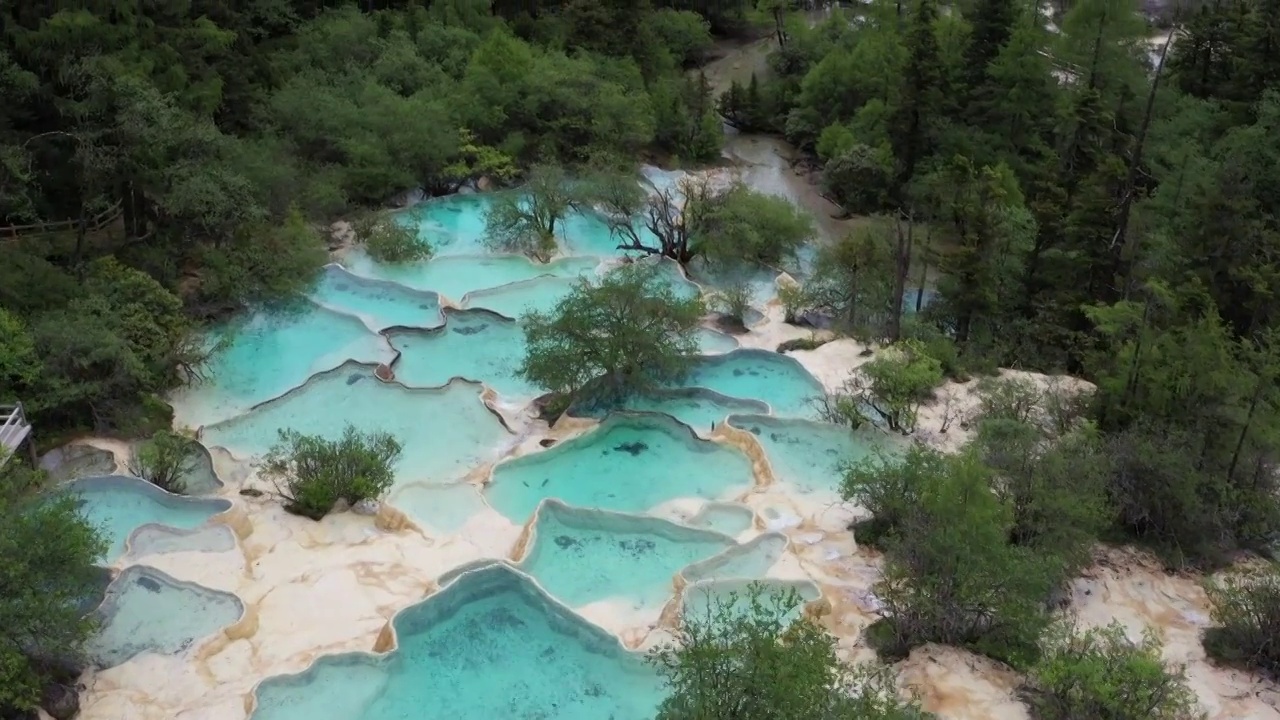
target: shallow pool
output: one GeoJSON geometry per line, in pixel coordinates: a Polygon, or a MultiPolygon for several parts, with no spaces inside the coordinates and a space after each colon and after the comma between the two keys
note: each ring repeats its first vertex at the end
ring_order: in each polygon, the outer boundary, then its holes
{"type": "Polygon", "coordinates": [[[763,413],[768,411],[768,405],[761,401],[729,397],[701,388],[684,388],[675,390],[656,391],[644,394],[631,395],[618,402],[593,408],[574,408],[571,413],[578,416],[603,418],[608,412],[622,410],[635,412],[658,413],[668,415],[702,433],[707,433],[729,416],[740,413],[763,413]]]}
{"type": "Polygon", "coordinates": [[[481,402],[479,385],[456,380],[439,389],[411,389],[377,380],[368,366],[348,364],[336,370],[317,375],[300,388],[245,415],[205,428],[202,440],[208,446],[222,446],[239,457],[262,456],[278,441],[278,430],[287,429],[336,440],[349,422],[364,432],[383,431],[391,433],[403,444],[403,452],[396,466],[397,479],[402,482],[417,480],[444,483],[456,480],[487,461],[496,458],[509,434],[498,417],[481,402]]]}
{"type": "Polygon", "coordinates": [[[490,289],[473,292],[463,297],[461,305],[467,309],[483,309],[495,312],[509,318],[516,319],[533,312],[550,312],[580,281],[575,278],[546,276],[523,281],[490,289]]]}
{"type": "Polygon", "coordinates": [[[91,523],[101,528],[108,543],[108,550],[101,560],[109,564],[125,552],[128,539],[138,528],[151,523],[182,529],[191,529],[203,524],[215,515],[230,508],[232,503],[227,499],[195,498],[172,495],[138,478],[114,475],[78,479],[64,486],[64,491],[73,494],[83,502],[82,511],[91,523]]]}
{"type": "Polygon", "coordinates": [[[571,505],[629,512],[643,512],[661,503],[679,497],[719,498],[735,488],[744,489],[753,483],[752,467],[745,455],[726,445],[698,439],[688,428],[669,418],[646,415],[613,415],[591,432],[546,450],[499,464],[493,471],[493,481],[486,488],[487,499],[494,508],[517,523],[524,523],[543,498],[555,498],[571,505]]]}
{"type": "Polygon", "coordinates": [[[380,280],[373,280],[352,274],[340,266],[331,264],[325,267],[311,297],[318,304],[331,309],[358,317],[374,331],[396,326],[422,328],[439,327],[443,322],[438,295],[434,292],[413,290],[396,283],[380,280]]]}
{"type": "Polygon", "coordinates": [[[678,525],[661,519],[569,507],[553,501],[542,505],[534,529],[536,534],[533,546],[518,567],[532,576],[554,597],[572,607],[580,607],[599,600],[614,599],[634,609],[659,609],[674,593],[674,576],[682,568],[713,555],[735,544],[730,538],[721,534],[678,525]]]}
{"type": "Polygon", "coordinates": [[[257,312],[214,331],[210,339],[216,348],[203,370],[205,379],[179,393],[173,401],[181,423],[196,427],[220,421],[244,412],[258,404],[279,396],[303,384],[312,374],[337,367],[348,360],[371,363],[390,362],[395,353],[384,339],[372,332],[357,318],[321,308],[310,302],[302,302],[283,310],[257,312]]]}
{"type": "Polygon", "coordinates": [[[469,293],[544,276],[567,277],[594,276],[600,261],[594,257],[574,257],[558,259],[550,263],[538,263],[519,255],[459,256],[438,257],[429,261],[391,265],[376,263],[360,249],[352,249],[342,262],[355,275],[395,282],[413,289],[434,292],[456,303],[469,293]]]}
{"type": "Polygon", "coordinates": [[[271,679],[259,686],[254,720],[402,720],[406,719],[493,720],[501,718],[542,718],[549,720],[651,720],[661,695],[661,682],[638,656],[626,652],[613,637],[557,605],[521,574],[501,564],[465,573],[438,594],[398,614],[393,621],[399,646],[387,655],[352,654],[324,657],[303,674],[271,679]]]}
{"type": "Polygon", "coordinates": [[[175,654],[191,648],[201,640],[238,621],[244,610],[243,604],[234,595],[179,581],[157,570],[144,566],[136,565],[125,569],[108,588],[104,601],[97,611],[103,625],[88,644],[87,653],[97,667],[108,668],[120,664],[141,653],[175,654]]]}
{"type": "Polygon", "coordinates": [[[831,495],[838,493],[843,474],[842,465],[867,458],[877,448],[897,447],[891,437],[876,428],[855,431],[848,427],[812,421],[755,415],[736,415],[729,418],[729,424],[752,433],[760,442],[769,460],[776,480],[790,485],[801,492],[831,495]]]}
{"type": "Polygon", "coordinates": [[[811,399],[821,396],[825,389],[796,359],[768,351],[753,349],[740,349],[726,354],[703,358],[681,385],[688,387],[702,387],[730,397],[763,401],[769,405],[774,415],[816,419],[816,412],[811,399]]]}
{"type": "Polygon", "coordinates": [[[539,389],[519,376],[516,372],[524,357],[525,343],[523,330],[515,321],[484,311],[446,311],[447,320],[444,328],[428,331],[396,330],[388,332],[388,340],[402,353],[394,366],[397,381],[412,387],[434,387],[447,384],[454,376],[486,384],[508,399],[520,398],[531,399],[540,394],[539,389]]]}

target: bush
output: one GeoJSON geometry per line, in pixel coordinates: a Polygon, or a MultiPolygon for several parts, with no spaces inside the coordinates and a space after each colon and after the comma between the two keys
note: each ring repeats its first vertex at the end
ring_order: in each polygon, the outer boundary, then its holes
{"type": "Polygon", "coordinates": [[[836,639],[808,617],[792,618],[803,601],[794,590],[766,595],[762,585],[752,584],[745,595],[713,600],[702,614],[687,614],[676,636],[678,643],[653,650],[649,660],[664,675],[671,693],[660,706],[657,720],[815,720],[821,718],[858,718],[862,720],[921,720],[931,715],[922,712],[914,701],[903,701],[896,691],[893,674],[888,668],[872,665],[849,667],[838,658],[836,639]]]}
{"type": "Polygon", "coordinates": [[[873,457],[842,465],[843,478],[840,487],[841,496],[868,511],[871,517],[856,524],[854,528],[857,542],[873,546],[882,546],[882,541],[900,530],[913,507],[918,503],[921,491],[935,477],[946,472],[947,459],[937,451],[918,443],[912,445],[904,457],[892,457],[879,450],[873,457]]]}
{"type": "Polygon", "coordinates": [[[712,295],[711,304],[714,310],[719,313],[732,324],[745,330],[747,313],[750,309],[751,289],[745,281],[734,281],[712,295]]]}
{"type": "Polygon", "coordinates": [[[808,308],[809,300],[808,294],[803,287],[798,284],[788,284],[779,288],[777,295],[784,309],[784,323],[795,324],[801,312],[808,308]]]}
{"type": "Polygon", "coordinates": [[[402,446],[391,434],[381,432],[363,433],[349,424],[339,440],[329,440],[316,436],[306,436],[292,430],[280,430],[279,441],[267,454],[262,471],[263,476],[272,480],[288,512],[318,520],[328,514],[339,500],[354,504],[362,500],[380,498],[394,483],[393,464],[401,454],[402,446]]]}
{"type": "Polygon", "coordinates": [[[1059,558],[1069,567],[1077,567],[1088,561],[1092,544],[1111,518],[1105,489],[1112,469],[1106,448],[1094,432],[1082,430],[1054,441],[1047,441],[1033,424],[1011,420],[986,420],[980,424],[974,447],[986,465],[996,472],[995,494],[1012,509],[1013,517],[1010,539],[1012,543],[1033,548],[1043,554],[1059,558]]]}
{"type": "Polygon", "coordinates": [[[912,480],[916,499],[904,511],[898,528],[884,543],[886,555],[882,580],[873,587],[884,606],[884,619],[867,628],[867,641],[888,660],[904,657],[911,649],[930,642],[967,648],[1021,668],[1037,659],[1037,641],[1048,620],[1046,601],[1052,589],[1062,581],[1060,562],[1042,556],[1029,548],[1009,544],[1014,513],[990,491],[991,474],[971,453],[931,462],[912,480]]]}
{"type": "Polygon", "coordinates": [[[814,350],[829,342],[832,338],[826,338],[820,339],[816,337],[810,337],[806,338],[797,338],[780,343],[775,350],[779,353],[783,353],[800,350],[814,350]]]}
{"type": "Polygon", "coordinates": [[[842,390],[843,394],[870,409],[886,423],[889,429],[909,435],[915,428],[919,406],[932,395],[932,390],[941,383],[943,378],[940,363],[926,353],[923,345],[916,341],[907,340],[894,344],[874,359],[857,369],[842,390]]]}
{"type": "Polygon", "coordinates": [[[130,472],[166,491],[181,494],[186,491],[184,484],[186,476],[194,470],[199,457],[199,450],[191,439],[175,432],[163,430],[156,433],[148,440],[139,445],[129,463],[130,472]]]}
{"type": "Polygon", "coordinates": [[[96,632],[96,618],[82,607],[103,589],[103,572],[96,564],[108,548],[100,530],[81,513],[81,500],[67,493],[45,498],[22,492],[44,483],[39,474],[21,468],[14,459],[0,470],[0,555],[6,559],[0,566],[0,588],[4,588],[2,606],[6,641],[0,645],[0,717],[35,717],[35,713],[16,712],[33,710],[41,701],[42,690],[51,682],[75,682],[85,642],[96,632]],[[60,677],[59,668],[71,675],[60,677]]]}
{"type": "Polygon", "coordinates": [[[1213,606],[1211,613],[1215,626],[1204,631],[1203,644],[1208,655],[1224,663],[1259,671],[1275,679],[1280,679],[1280,568],[1270,565],[1264,569],[1232,574],[1222,581],[1208,583],[1207,590],[1213,606]]]}
{"type": "Polygon", "coordinates": [[[395,263],[403,263],[427,260],[433,255],[433,249],[429,243],[418,237],[415,231],[389,219],[370,219],[358,223],[355,232],[357,236],[364,244],[369,255],[378,262],[395,263]]]}
{"type": "Polygon", "coordinates": [[[1174,672],[1165,667],[1161,658],[1161,644],[1149,631],[1141,643],[1131,643],[1118,623],[1108,627],[1079,633],[1064,624],[1053,625],[1042,642],[1042,657],[1030,670],[1023,691],[1035,717],[1041,720],[1079,720],[1085,718],[1116,720],[1188,720],[1203,717],[1196,709],[1196,700],[1181,670],[1174,672]]]}

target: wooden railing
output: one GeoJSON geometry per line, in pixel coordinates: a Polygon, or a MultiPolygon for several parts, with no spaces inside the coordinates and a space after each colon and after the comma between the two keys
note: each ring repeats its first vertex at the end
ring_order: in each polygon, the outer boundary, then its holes
{"type": "MultiPolygon", "coordinates": [[[[25,237],[30,237],[75,232],[80,228],[80,220],[73,219],[64,221],[18,225],[0,227],[0,242],[15,241],[25,237]]],[[[123,211],[121,202],[117,202],[113,206],[93,217],[84,220],[86,233],[97,232],[109,226],[119,218],[123,211]]]]}
{"type": "Polygon", "coordinates": [[[0,418],[4,418],[0,425],[0,466],[31,436],[32,427],[26,417],[22,404],[18,403],[13,405],[0,405],[0,418]]]}

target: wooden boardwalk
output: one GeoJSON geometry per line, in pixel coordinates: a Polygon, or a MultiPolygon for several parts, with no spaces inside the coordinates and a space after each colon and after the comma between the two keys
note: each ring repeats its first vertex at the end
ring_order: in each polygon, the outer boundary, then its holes
{"type": "Polygon", "coordinates": [[[0,467],[6,462],[10,456],[20,449],[24,443],[28,443],[29,450],[34,460],[35,454],[34,442],[31,442],[32,427],[26,416],[21,403],[13,405],[0,405],[0,467]]]}

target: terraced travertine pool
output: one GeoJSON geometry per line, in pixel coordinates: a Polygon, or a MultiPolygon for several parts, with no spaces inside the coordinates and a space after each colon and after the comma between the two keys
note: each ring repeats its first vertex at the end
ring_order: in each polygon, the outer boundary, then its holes
{"type": "MultiPolygon", "coordinates": [[[[206,717],[252,717],[256,720],[376,720],[411,717],[487,720],[502,717],[584,720],[650,718],[665,689],[640,654],[667,613],[692,612],[761,578],[816,599],[815,584],[776,572],[789,562],[789,536],[767,531],[755,500],[762,491],[828,500],[841,461],[865,456],[879,437],[817,422],[810,401],[823,386],[793,358],[741,344],[709,326],[699,334],[703,357],[685,382],[613,408],[578,409],[551,431],[525,411],[540,391],[515,372],[525,351],[521,315],[551,308],[575,283],[607,273],[620,256],[601,218],[586,214],[564,222],[563,257],[545,265],[484,250],[483,215],[492,195],[464,195],[425,202],[396,216],[436,247],[430,261],[386,267],[353,248],[327,268],[307,298],[289,309],[261,310],[215,331],[207,381],[173,397],[178,424],[194,429],[215,457],[224,485],[208,484],[211,497],[179,499],[124,477],[86,478],[70,486],[110,531],[113,546],[102,562],[120,571],[106,604],[97,657],[112,679],[90,690],[83,717],[173,717],[186,708],[206,717]],[[255,479],[254,464],[287,428],[333,438],[348,424],[394,433],[404,445],[395,485],[376,519],[341,513],[319,523],[283,514],[269,498],[242,497],[243,487],[271,490],[255,479]],[[191,678],[182,688],[156,685],[157,667],[191,678]],[[393,367],[394,382],[374,378],[379,362],[393,367]],[[204,588],[188,579],[201,578],[235,594],[204,588]]],[[[662,268],[678,295],[705,291],[666,260],[662,268]]],[[[771,278],[751,276],[759,308],[772,298],[771,278]]],[[[670,187],[679,175],[649,169],[649,178],[670,187]]]]}

